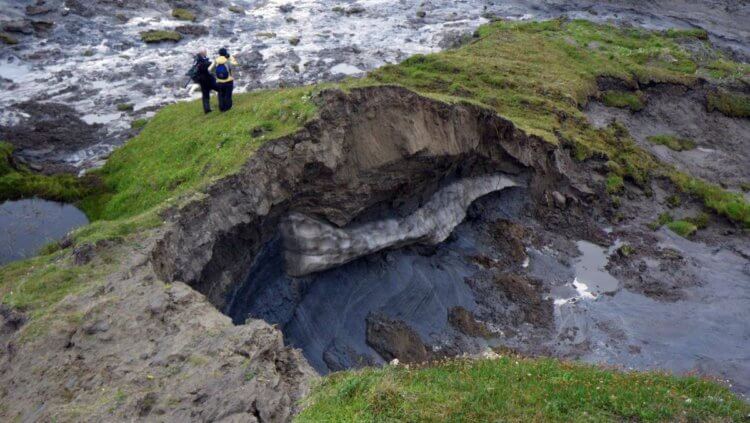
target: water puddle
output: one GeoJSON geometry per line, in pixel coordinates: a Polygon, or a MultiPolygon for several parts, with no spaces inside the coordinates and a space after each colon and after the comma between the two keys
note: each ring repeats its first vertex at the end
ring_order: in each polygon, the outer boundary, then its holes
{"type": "Polygon", "coordinates": [[[0,205],[0,265],[32,256],[36,254],[40,248],[49,243],[60,239],[73,229],[87,224],[88,220],[83,212],[72,205],[39,199],[26,199],[17,201],[6,201],[0,205]]]}
{"type": "Polygon", "coordinates": [[[573,284],[576,289],[582,298],[594,298],[602,294],[615,291],[618,286],[618,282],[605,268],[608,262],[608,256],[619,246],[617,242],[610,248],[605,248],[586,241],[578,241],[576,244],[582,255],[576,259],[574,264],[575,274],[575,278],[573,284]]]}

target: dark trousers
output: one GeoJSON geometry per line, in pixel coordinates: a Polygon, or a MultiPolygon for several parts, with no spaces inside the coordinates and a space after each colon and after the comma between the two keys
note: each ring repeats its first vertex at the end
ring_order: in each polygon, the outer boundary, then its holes
{"type": "Polygon", "coordinates": [[[211,112],[210,99],[210,94],[212,90],[217,89],[211,81],[207,81],[205,82],[201,82],[200,85],[202,93],[202,100],[204,112],[207,113],[211,112]]]}
{"type": "Polygon", "coordinates": [[[232,107],[232,94],[234,86],[233,81],[223,83],[217,83],[218,91],[218,97],[219,107],[220,111],[224,112],[230,110],[232,107]]]}

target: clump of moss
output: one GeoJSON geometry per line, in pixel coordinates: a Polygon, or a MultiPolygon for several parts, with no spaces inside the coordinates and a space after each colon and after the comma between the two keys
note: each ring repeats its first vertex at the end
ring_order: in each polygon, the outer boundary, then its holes
{"type": "Polygon", "coordinates": [[[147,43],[172,42],[177,42],[182,39],[182,35],[176,31],[166,30],[150,30],[148,31],[144,31],[140,33],[141,40],[147,43]]]}
{"type": "Polygon", "coordinates": [[[196,17],[194,13],[187,9],[183,8],[174,8],[172,11],[172,16],[177,19],[181,20],[190,21],[195,21],[196,17]]]}
{"type": "Polygon", "coordinates": [[[135,106],[131,103],[122,103],[117,105],[117,110],[120,111],[133,111],[134,107],[135,106]]]}
{"type": "Polygon", "coordinates": [[[740,183],[740,189],[744,192],[750,192],[750,182],[744,182],[740,183]]]}
{"type": "Polygon", "coordinates": [[[683,138],[672,135],[666,134],[656,135],[647,137],[647,140],[651,142],[651,143],[663,145],[675,151],[684,151],[694,149],[696,145],[694,141],[690,139],[683,138]]]}
{"type": "Polygon", "coordinates": [[[621,246],[616,250],[617,254],[621,256],[626,258],[636,253],[635,248],[628,244],[624,244],[621,246]]]}
{"type": "Polygon", "coordinates": [[[680,196],[675,194],[670,196],[666,198],[667,204],[670,208],[675,208],[680,206],[682,202],[682,200],[680,196]]]}
{"type": "Polygon", "coordinates": [[[700,40],[708,40],[708,32],[701,28],[692,28],[688,29],[669,29],[664,32],[667,37],[672,38],[696,38],[700,40]]]}
{"type": "Polygon", "coordinates": [[[662,212],[658,217],[657,220],[653,222],[648,225],[650,229],[655,230],[656,230],[669,223],[673,221],[674,220],[670,213],[666,212],[662,212]]]}
{"type": "Polygon", "coordinates": [[[8,143],[0,142],[0,202],[31,197],[38,197],[56,201],[75,202],[87,196],[102,191],[101,182],[99,178],[91,175],[87,175],[81,178],[69,174],[45,175],[33,172],[14,162],[12,155],[13,146],[8,143]]]}
{"type": "Polygon", "coordinates": [[[682,191],[690,194],[697,198],[701,199],[706,207],[727,218],[742,225],[747,228],[750,228],[750,204],[746,202],[742,194],[724,190],[720,187],[702,180],[692,177],[683,173],[674,171],[669,176],[672,182],[682,191]]]}
{"type": "Polygon", "coordinates": [[[140,118],[142,119],[137,119],[132,122],[131,124],[131,128],[137,130],[143,129],[146,125],[148,123],[148,119],[144,118],[140,118]]]}
{"type": "Polygon", "coordinates": [[[243,8],[239,6],[235,5],[232,5],[228,7],[228,10],[233,13],[240,14],[244,14],[245,12],[243,8]]]}
{"type": "Polygon", "coordinates": [[[750,96],[744,94],[726,91],[721,89],[707,93],[707,109],[709,112],[718,111],[727,116],[745,118],[750,117],[750,96]]]}
{"type": "Polygon", "coordinates": [[[690,222],[683,220],[678,220],[670,222],[665,225],[673,232],[679,235],[684,238],[687,238],[693,235],[697,230],[697,226],[690,222]]]}
{"type": "Polygon", "coordinates": [[[607,193],[611,195],[618,194],[624,190],[624,181],[622,177],[613,173],[608,175],[607,179],[605,184],[607,193]]]}
{"type": "Polygon", "coordinates": [[[7,45],[13,45],[18,44],[18,40],[16,38],[5,32],[0,32],[0,41],[7,45]]]}
{"type": "Polygon", "coordinates": [[[703,229],[707,228],[710,221],[710,215],[706,213],[699,213],[698,215],[685,219],[687,221],[695,225],[699,229],[703,229]]]}
{"type": "Polygon", "coordinates": [[[627,108],[635,112],[642,110],[645,106],[640,96],[635,93],[624,91],[609,90],[603,93],[602,100],[605,105],[609,107],[627,108]]]}

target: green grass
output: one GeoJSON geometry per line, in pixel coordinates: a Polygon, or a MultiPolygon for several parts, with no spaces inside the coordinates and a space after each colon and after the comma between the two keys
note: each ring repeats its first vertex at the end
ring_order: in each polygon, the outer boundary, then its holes
{"type": "Polygon", "coordinates": [[[623,191],[625,186],[624,187],[624,182],[622,177],[616,174],[609,174],[606,180],[606,191],[611,195],[617,194],[623,191]]]}
{"type": "Polygon", "coordinates": [[[697,232],[698,228],[695,224],[684,220],[678,220],[667,223],[667,227],[673,232],[685,238],[687,238],[691,236],[697,232]]]}
{"type": "Polygon", "coordinates": [[[144,128],[148,122],[148,119],[142,118],[141,119],[137,119],[132,122],[131,124],[131,128],[134,129],[139,130],[144,128]]]}
{"type": "Polygon", "coordinates": [[[176,31],[166,30],[149,30],[141,32],[140,33],[141,40],[147,43],[156,43],[168,41],[171,42],[177,42],[182,39],[182,35],[176,31]]]}
{"type": "Polygon", "coordinates": [[[694,149],[696,145],[694,141],[690,139],[683,138],[672,135],[666,134],[656,135],[647,137],[647,140],[651,142],[651,143],[663,145],[675,151],[684,151],[694,149]]]}
{"type": "Polygon", "coordinates": [[[171,198],[205,187],[208,183],[238,170],[259,146],[268,140],[292,133],[315,114],[315,108],[310,99],[311,87],[263,91],[236,96],[231,112],[204,115],[199,104],[195,102],[181,102],[166,107],[150,120],[139,135],[128,142],[126,146],[114,152],[102,169],[93,173],[105,181],[109,193],[88,200],[83,207],[92,218],[109,220],[137,215],[171,198]],[[264,124],[268,131],[258,138],[252,138],[252,129],[264,124]]]}
{"type": "Polygon", "coordinates": [[[99,178],[91,175],[81,178],[67,174],[53,175],[49,176],[33,172],[15,163],[12,158],[13,146],[8,143],[0,142],[0,203],[7,200],[14,200],[23,198],[36,197],[65,202],[75,202],[85,197],[102,191],[101,183],[99,178]]]}
{"type": "Polygon", "coordinates": [[[187,9],[181,8],[174,8],[172,11],[172,17],[173,17],[180,20],[191,21],[195,21],[196,17],[194,13],[187,9]]]}
{"type": "Polygon", "coordinates": [[[709,112],[718,111],[727,116],[732,117],[746,118],[750,117],[750,96],[745,94],[732,92],[724,90],[718,90],[707,93],[707,108],[709,112]]]}
{"type": "Polygon", "coordinates": [[[623,91],[606,91],[603,95],[602,100],[605,105],[609,107],[626,108],[632,111],[641,111],[645,106],[640,96],[635,93],[623,91]]]}
{"type": "Polygon", "coordinates": [[[750,204],[745,201],[742,194],[724,190],[718,186],[690,176],[680,172],[672,172],[669,176],[672,181],[678,189],[691,195],[701,200],[708,209],[712,210],[716,213],[738,223],[746,228],[750,228],[750,204]]]}
{"type": "Polygon", "coordinates": [[[669,29],[664,32],[665,35],[670,38],[696,38],[700,40],[708,40],[708,32],[701,28],[693,28],[689,29],[669,29]]]}
{"type": "Polygon", "coordinates": [[[750,406],[737,398],[726,388],[713,382],[695,377],[676,377],[658,373],[623,372],[580,364],[573,364],[550,359],[529,359],[504,357],[499,359],[474,361],[454,360],[423,368],[408,369],[401,366],[336,373],[324,378],[305,403],[306,407],[297,418],[296,422],[447,422],[554,421],[565,422],[588,421],[746,421],[750,406]]]}

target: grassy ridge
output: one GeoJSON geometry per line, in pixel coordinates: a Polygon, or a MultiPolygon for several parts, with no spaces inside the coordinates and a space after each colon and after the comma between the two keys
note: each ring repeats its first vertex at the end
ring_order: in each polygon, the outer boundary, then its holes
{"type": "Polygon", "coordinates": [[[141,133],[124,147],[114,152],[103,168],[95,173],[106,182],[108,193],[88,200],[83,204],[88,214],[95,219],[113,219],[134,216],[178,195],[201,188],[211,181],[237,170],[263,142],[294,132],[315,113],[314,105],[309,101],[310,88],[299,88],[256,92],[236,96],[232,111],[224,114],[216,113],[205,115],[197,102],[181,102],[166,107],[150,120],[141,133]]]}
{"type": "Polygon", "coordinates": [[[423,368],[409,369],[402,366],[337,373],[326,377],[305,403],[307,407],[298,418],[297,422],[471,422],[516,421],[745,421],[750,413],[750,406],[738,399],[727,389],[709,381],[694,377],[675,377],[660,373],[620,372],[587,365],[575,364],[549,359],[529,359],[504,357],[494,360],[453,360],[423,368]]]}

